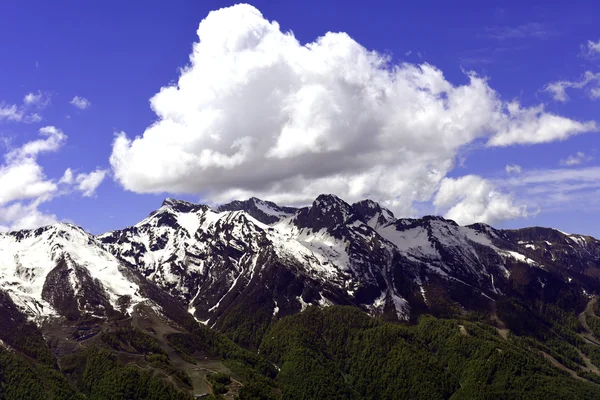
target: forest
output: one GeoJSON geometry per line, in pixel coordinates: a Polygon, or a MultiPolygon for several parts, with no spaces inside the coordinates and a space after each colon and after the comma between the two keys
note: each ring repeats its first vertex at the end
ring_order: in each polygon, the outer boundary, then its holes
{"type": "MultiPolygon", "coordinates": [[[[423,314],[414,324],[388,322],[368,315],[355,307],[338,306],[325,308],[309,307],[302,313],[285,317],[270,324],[262,336],[257,349],[243,348],[226,335],[201,325],[190,326],[186,333],[173,333],[166,336],[170,347],[189,363],[196,363],[200,354],[210,354],[223,360],[232,374],[213,374],[208,377],[213,399],[225,398],[233,376],[243,384],[234,397],[241,399],[453,399],[538,399],[546,397],[554,399],[600,399],[600,376],[585,365],[600,365],[600,348],[584,340],[581,334],[584,330],[574,310],[554,304],[525,304],[513,299],[498,303],[497,314],[507,325],[500,327],[496,321],[475,313],[446,319],[423,314]]],[[[170,357],[152,337],[136,328],[120,328],[100,333],[100,344],[56,358],[33,326],[24,321],[21,335],[0,351],[0,399],[190,399],[191,380],[171,362],[170,357]],[[145,367],[120,361],[116,353],[135,354],[143,359],[145,367]]],[[[597,305],[586,321],[592,333],[600,332],[600,320],[597,305]]]]}

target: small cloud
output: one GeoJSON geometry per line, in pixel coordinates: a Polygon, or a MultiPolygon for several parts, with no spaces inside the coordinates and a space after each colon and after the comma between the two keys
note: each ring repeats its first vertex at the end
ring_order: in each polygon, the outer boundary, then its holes
{"type": "Polygon", "coordinates": [[[40,64],[37,60],[35,63],[35,67],[38,68],[40,67],[40,64]]]}
{"type": "Polygon", "coordinates": [[[594,158],[592,157],[587,155],[583,152],[577,152],[576,154],[560,160],[560,165],[567,166],[572,166],[579,165],[590,161],[594,158]]]}
{"type": "Polygon", "coordinates": [[[26,94],[23,99],[23,105],[26,107],[36,107],[39,109],[45,108],[50,102],[50,97],[40,91],[36,93],[32,92],[26,94]]]}
{"type": "Polygon", "coordinates": [[[0,104],[0,120],[16,121],[17,122],[23,120],[23,112],[16,105],[12,105],[0,104]]]}
{"type": "Polygon", "coordinates": [[[581,52],[582,56],[592,58],[600,55],[600,38],[599,40],[595,42],[591,40],[588,40],[586,44],[581,45],[581,52]]]}
{"type": "MultiPolygon", "coordinates": [[[[77,189],[81,192],[84,197],[89,197],[93,196],[97,188],[102,182],[107,174],[107,170],[102,170],[98,169],[98,170],[88,173],[84,173],[78,174],[74,181],[77,183],[77,189]]],[[[67,171],[65,172],[64,178],[67,172],[67,171]]],[[[71,177],[72,180],[72,174],[71,177]]]]}
{"type": "Polygon", "coordinates": [[[42,116],[36,113],[32,113],[34,114],[29,114],[24,117],[23,122],[28,123],[35,123],[40,122],[43,120],[42,116]]]}
{"type": "Polygon", "coordinates": [[[410,56],[412,53],[412,51],[410,50],[406,52],[405,55],[406,56],[410,56]]]}
{"type": "Polygon", "coordinates": [[[67,168],[59,181],[59,183],[70,184],[72,184],[74,179],[73,178],[73,173],[71,169],[69,168],[67,168]]]}
{"type": "Polygon", "coordinates": [[[485,32],[480,36],[497,40],[520,39],[530,38],[537,39],[546,39],[556,34],[544,24],[534,22],[531,22],[516,26],[507,26],[495,25],[486,27],[485,32]]]}
{"type": "Polygon", "coordinates": [[[90,107],[91,105],[90,101],[83,97],[79,96],[75,96],[70,102],[70,104],[74,105],[76,107],[81,110],[84,110],[90,107]]]}
{"type": "Polygon", "coordinates": [[[514,165],[506,165],[505,169],[507,174],[521,174],[522,170],[521,166],[516,164],[512,164],[514,165]]]}
{"type": "Polygon", "coordinates": [[[82,196],[87,197],[91,197],[94,195],[97,188],[104,180],[108,172],[107,170],[98,169],[92,172],[75,174],[71,168],[67,168],[58,182],[59,184],[66,185],[66,193],[68,193],[72,188],[82,193],[82,196]]]}
{"type": "Polygon", "coordinates": [[[38,90],[38,93],[29,93],[25,95],[23,100],[24,104],[28,105],[32,105],[36,104],[40,102],[42,98],[42,94],[38,90]]]}

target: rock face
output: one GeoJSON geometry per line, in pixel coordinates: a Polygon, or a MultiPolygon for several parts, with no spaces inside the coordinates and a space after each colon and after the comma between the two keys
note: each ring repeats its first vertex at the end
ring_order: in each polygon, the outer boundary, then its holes
{"type": "Polygon", "coordinates": [[[246,323],[250,317],[260,326],[272,319],[301,311],[309,305],[324,306],[335,304],[353,305],[385,318],[407,320],[426,312],[442,315],[449,310],[492,310],[496,300],[509,296],[531,299],[548,299],[565,290],[575,290],[579,293],[600,292],[600,242],[591,237],[566,234],[549,228],[529,228],[517,230],[498,230],[483,224],[459,227],[455,222],[434,216],[412,219],[396,218],[391,212],[374,201],[364,200],[351,205],[334,195],[321,195],[308,207],[296,209],[253,198],[246,201],[237,201],[215,208],[172,199],[165,200],[160,208],[136,225],[95,237],[72,225],[61,224],[33,230],[0,234],[0,287],[21,311],[34,318],[61,316],[76,320],[87,315],[106,317],[116,312],[127,313],[142,301],[160,308],[175,306],[187,311],[199,322],[224,330],[246,323]]]}

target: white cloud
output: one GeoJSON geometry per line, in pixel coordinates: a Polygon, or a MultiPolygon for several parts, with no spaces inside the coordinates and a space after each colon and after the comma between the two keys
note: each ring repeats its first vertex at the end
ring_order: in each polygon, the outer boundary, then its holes
{"type": "Polygon", "coordinates": [[[37,156],[43,152],[56,151],[64,141],[65,136],[62,132],[54,127],[49,126],[40,129],[40,134],[46,138],[26,143],[20,147],[9,151],[4,155],[5,161],[0,167],[0,186],[2,190],[0,194],[0,230],[29,228],[38,223],[53,222],[56,218],[52,215],[47,215],[39,211],[38,206],[52,198],[57,190],[57,185],[50,179],[46,177],[42,167],[37,161],[37,156]]]}
{"type": "Polygon", "coordinates": [[[25,200],[35,198],[43,198],[52,195],[57,189],[56,184],[46,178],[41,166],[32,159],[28,158],[23,160],[15,160],[0,167],[0,184],[3,189],[0,195],[0,206],[13,201],[25,200]]]}
{"type": "Polygon", "coordinates": [[[205,200],[217,202],[253,195],[291,204],[311,202],[319,193],[336,193],[349,201],[369,197],[382,202],[402,215],[414,214],[413,203],[431,200],[441,181],[454,166],[456,157],[461,148],[476,141],[487,141],[488,146],[541,143],[564,139],[574,134],[596,130],[595,122],[582,123],[545,112],[542,106],[527,108],[516,102],[504,103],[484,78],[469,72],[467,84],[457,86],[446,80],[442,71],[426,63],[391,65],[388,57],[366,49],[344,33],[328,33],[311,43],[301,45],[291,33],[282,33],[277,23],[265,20],[259,11],[248,5],[239,5],[210,13],[198,28],[199,42],[194,44],[189,66],[183,69],[176,85],[164,87],[149,101],[158,118],[142,135],[131,138],[122,132],[116,135],[110,159],[115,179],[128,190],[140,193],[201,193],[205,200]]]}
{"type": "Polygon", "coordinates": [[[508,146],[518,144],[534,144],[547,143],[555,141],[566,140],[571,136],[587,132],[595,132],[599,130],[598,126],[595,121],[583,122],[576,121],[550,113],[544,112],[544,108],[542,105],[535,107],[524,109],[516,102],[512,102],[507,105],[507,115],[501,115],[498,121],[495,121],[497,133],[492,136],[486,145],[491,146],[508,146]]]}
{"type": "Polygon", "coordinates": [[[69,102],[77,108],[81,110],[85,110],[91,106],[91,104],[89,100],[83,97],[79,96],[76,96],[69,102]]]}
{"type": "Polygon", "coordinates": [[[434,204],[438,210],[447,209],[445,217],[453,220],[461,225],[465,225],[477,222],[482,222],[490,224],[496,224],[504,221],[528,216],[527,206],[514,204],[513,196],[499,192],[491,182],[475,175],[467,175],[456,179],[452,178],[444,178],[441,182],[439,189],[434,198],[434,204]]]}
{"type": "Polygon", "coordinates": [[[8,231],[24,229],[33,229],[38,227],[52,224],[57,222],[57,217],[53,214],[48,214],[43,212],[38,209],[40,202],[34,201],[27,204],[23,203],[14,203],[5,207],[0,207],[0,231],[8,231]]]}
{"type": "Polygon", "coordinates": [[[12,105],[0,104],[0,120],[17,121],[21,121],[23,117],[23,112],[16,105],[12,105]]]}
{"type": "Polygon", "coordinates": [[[595,86],[588,89],[588,95],[593,99],[599,98],[600,90],[600,73],[593,73],[587,70],[583,75],[579,81],[567,81],[565,80],[553,82],[548,84],[544,87],[544,91],[549,92],[555,101],[565,102],[569,100],[569,97],[566,90],[570,88],[577,89],[584,89],[590,86],[595,86]]]}
{"type": "Polygon", "coordinates": [[[44,118],[39,114],[30,110],[33,108],[42,109],[48,105],[50,101],[48,97],[40,92],[36,93],[29,93],[24,96],[22,105],[0,103],[0,121],[22,122],[27,124],[40,122],[44,118]]]}
{"type": "Polygon", "coordinates": [[[77,184],[77,189],[81,192],[84,197],[89,197],[93,196],[97,188],[103,181],[108,171],[99,169],[89,173],[83,173],[79,174],[75,180],[77,184]]]}
{"type": "Polygon", "coordinates": [[[74,177],[71,168],[67,168],[64,173],[62,177],[60,178],[59,183],[63,183],[69,185],[73,183],[74,181],[74,177]]]}
{"type": "Polygon", "coordinates": [[[47,177],[42,166],[38,161],[38,157],[43,154],[60,150],[66,141],[67,137],[61,130],[53,126],[47,126],[38,130],[42,138],[27,142],[16,148],[9,149],[4,155],[4,161],[0,167],[0,230],[11,230],[31,228],[56,222],[56,216],[40,211],[40,206],[58,196],[66,194],[74,189],[82,192],[84,196],[91,196],[104,177],[104,172],[99,170],[88,174],[83,173],[78,175],[74,180],[70,168],[57,183],[53,178],[47,177]],[[65,191],[59,189],[59,185],[66,185],[65,191]]]}
{"type": "Polygon", "coordinates": [[[592,160],[594,158],[592,157],[587,155],[583,152],[580,151],[573,155],[568,156],[566,159],[561,159],[560,161],[560,165],[568,166],[572,166],[581,164],[592,160]]]}
{"type": "Polygon", "coordinates": [[[81,192],[84,197],[90,197],[94,195],[97,188],[103,181],[109,171],[105,170],[99,169],[89,173],[79,173],[76,176],[71,168],[67,168],[59,181],[59,184],[74,185],[75,189],[81,192]]]}
{"type": "Polygon", "coordinates": [[[36,93],[32,92],[26,94],[23,99],[23,104],[26,106],[36,107],[41,109],[47,106],[50,102],[50,98],[48,95],[44,94],[40,91],[36,93]]]}
{"type": "Polygon", "coordinates": [[[505,166],[505,170],[507,174],[520,174],[522,171],[522,169],[520,165],[514,164],[512,165],[507,165],[505,166]]]}
{"type": "Polygon", "coordinates": [[[39,134],[45,138],[25,143],[22,147],[10,151],[4,156],[10,161],[17,159],[35,158],[39,153],[56,151],[63,145],[67,138],[67,136],[59,129],[53,126],[47,126],[39,129],[39,134]]]}
{"type": "Polygon", "coordinates": [[[24,104],[28,105],[32,105],[36,104],[40,102],[42,98],[42,96],[41,92],[35,93],[32,92],[25,95],[23,100],[24,104]]]}

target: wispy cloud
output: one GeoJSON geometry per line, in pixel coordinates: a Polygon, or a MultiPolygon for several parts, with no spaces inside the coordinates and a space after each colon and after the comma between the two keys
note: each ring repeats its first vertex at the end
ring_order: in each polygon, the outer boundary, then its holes
{"type": "Polygon", "coordinates": [[[580,168],[562,168],[525,171],[521,174],[513,177],[494,180],[494,184],[503,190],[518,194],[517,200],[525,203],[532,207],[538,207],[544,212],[563,211],[575,208],[591,210],[600,210],[600,204],[597,200],[600,192],[600,166],[580,168]]]}
{"type": "Polygon", "coordinates": [[[590,71],[586,71],[580,79],[576,81],[570,81],[564,80],[552,82],[546,85],[543,90],[551,94],[554,100],[562,102],[568,101],[569,97],[566,91],[568,89],[588,89],[588,96],[593,99],[600,98],[600,73],[593,73],[590,71]]]}
{"type": "Polygon", "coordinates": [[[499,40],[532,38],[535,39],[546,39],[556,34],[556,32],[544,24],[535,22],[530,22],[518,26],[498,25],[494,25],[486,27],[484,33],[480,36],[488,38],[499,40]]]}
{"type": "Polygon", "coordinates": [[[563,159],[560,160],[560,165],[567,166],[572,166],[579,165],[590,161],[594,158],[590,156],[585,154],[585,153],[580,151],[573,155],[568,156],[567,158],[563,159]]]}
{"type": "Polygon", "coordinates": [[[520,174],[522,171],[522,169],[520,165],[514,164],[512,165],[506,165],[505,170],[507,174],[520,174]]]}
{"type": "Polygon", "coordinates": [[[69,103],[81,110],[85,110],[91,106],[91,102],[87,99],[83,97],[79,96],[75,96],[69,103]]]}
{"type": "Polygon", "coordinates": [[[489,64],[493,61],[489,58],[481,57],[470,57],[466,56],[468,57],[459,57],[459,63],[466,66],[471,65],[489,64]]]}

